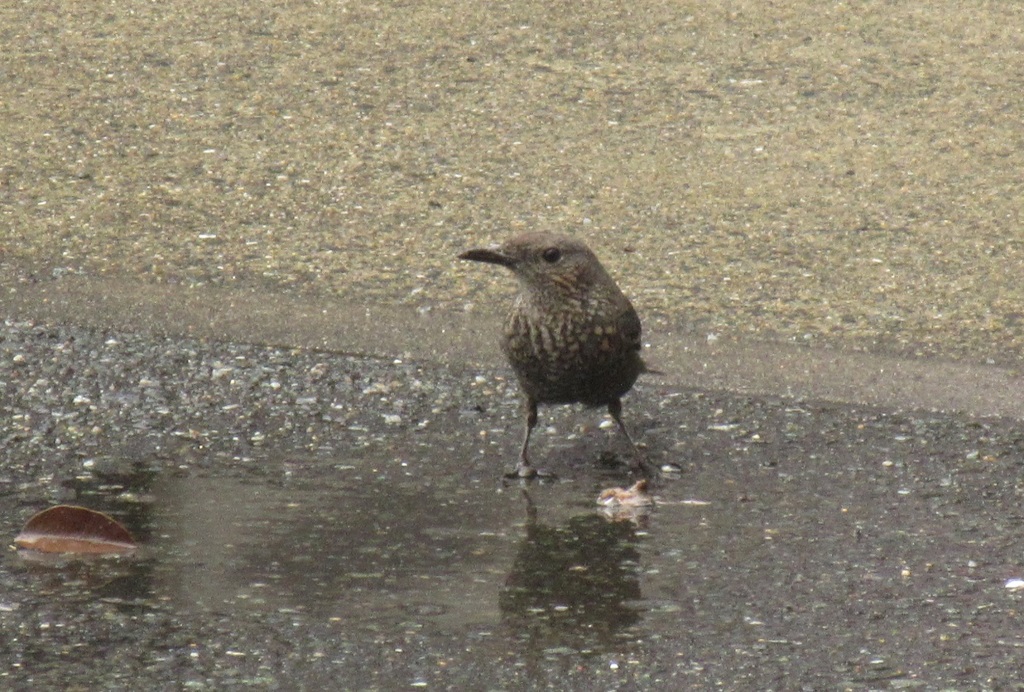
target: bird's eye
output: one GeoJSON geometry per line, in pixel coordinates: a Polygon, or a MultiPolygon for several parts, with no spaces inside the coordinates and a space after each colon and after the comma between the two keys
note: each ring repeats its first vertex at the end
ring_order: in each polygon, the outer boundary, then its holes
{"type": "Polygon", "coordinates": [[[542,256],[545,261],[552,264],[557,262],[562,258],[562,253],[560,249],[556,247],[549,247],[543,251],[542,256]]]}

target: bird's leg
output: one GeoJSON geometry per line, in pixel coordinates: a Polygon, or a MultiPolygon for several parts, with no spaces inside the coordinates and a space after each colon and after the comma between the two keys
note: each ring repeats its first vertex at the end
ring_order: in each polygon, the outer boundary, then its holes
{"type": "Polygon", "coordinates": [[[649,476],[650,472],[649,465],[636,444],[625,425],[622,416],[622,407],[621,400],[617,398],[608,403],[608,411],[632,447],[633,455],[633,459],[630,464],[631,471],[638,472],[645,476],[649,476]]]}
{"type": "Polygon", "coordinates": [[[528,448],[531,435],[533,428],[536,427],[538,420],[538,406],[536,401],[529,397],[525,402],[526,418],[526,422],[524,438],[520,454],[519,462],[515,470],[506,475],[512,478],[529,478],[537,475],[536,469],[530,464],[528,456],[528,448]]]}
{"type": "Polygon", "coordinates": [[[608,411],[633,448],[634,452],[638,452],[638,449],[632,437],[628,431],[622,419],[622,405],[620,399],[614,399],[608,403],[608,411]]]}

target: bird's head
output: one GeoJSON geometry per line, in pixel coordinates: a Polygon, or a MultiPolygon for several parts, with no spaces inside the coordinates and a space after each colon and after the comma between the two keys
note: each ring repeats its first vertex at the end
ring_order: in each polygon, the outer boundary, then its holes
{"type": "Polygon", "coordinates": [[[544,233],[530,233],[515,237],[496,247],[472,249],[458,255],[462,259],[501,265],[513,271],[527,289],[544,293],[554,292],[575,295],[587,291],[595,284],[604,281],[611,281],[594,253],[584,244],[570,237],[544,233]]]}

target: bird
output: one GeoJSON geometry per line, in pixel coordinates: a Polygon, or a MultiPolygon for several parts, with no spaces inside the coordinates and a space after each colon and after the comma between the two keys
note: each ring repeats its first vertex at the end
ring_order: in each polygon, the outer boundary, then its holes
{"type": "Polygon", "coordinates": [[[531,478],[538,474],[528,455],[531,435],[538,422],[538,405],[580,403],[588,407],[605,407],[633,449],[633,471],[647,472],[638,449],[623,420],[621,398],[631,389],[640,374],[651,371],[641,356],[641,322],[633,306],[587,244],[569,236],[534,231],[514,237],[498,246],[470,249],[459,254],[460,259],[502,266],[512,271],[520,286],[505,320],[499,344],[515,374],[523,396],[525,413],[525,432],[517,466],[508,477],[531,478]]]}

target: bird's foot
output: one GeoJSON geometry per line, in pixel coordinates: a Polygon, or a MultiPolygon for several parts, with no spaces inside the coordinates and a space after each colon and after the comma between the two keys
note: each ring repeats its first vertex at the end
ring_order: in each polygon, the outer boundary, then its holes
{"type": "Polygon", "coordinates": [[[634,453],[629,466],[630,474],[640,479],[655,480],[660,477],[659,469],[648,461],[645,454],[642,453],[639,448],[634,447],[634,453]]]}
{"type": "Polygon", "coordinates": [[[649,480],[653,485],[665,480],[678,479],[683,473],[683,466],[675,462],[667,461],[657,465],[651,462],[645,456],[637,454],[631,462],[629,468],[631,476],[639,480],[649,480]]]}
{"type": "Polygon", "coordinates": [[[635,461],[630,464],[630,474],[640,479],[644,479],[651,480],[656,479],[659,475],[658,470],[645,459],[641,459],[635,461]]]}
{"type": "Polygon", "coordinates": [[[505,478],[512,479],[529,479],[535,477],[537,474],[537,470],[532,466],[526,463],[521,462],[513,469],[505,474],[505,478]]]}
{"type": "Polygon", "coordinates": [[[524,480],[535,479],[552,479],[556,478],[555,474],[544,469],[538,469],[526,461],[520,461],[516,468],[506,473],[504,478],[511,479],[520,479],[524,480]]]}

